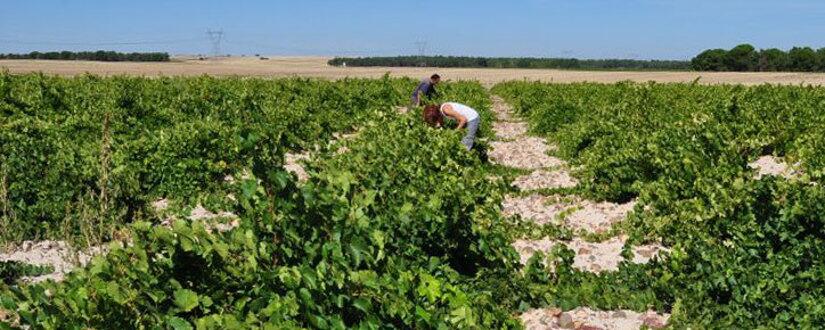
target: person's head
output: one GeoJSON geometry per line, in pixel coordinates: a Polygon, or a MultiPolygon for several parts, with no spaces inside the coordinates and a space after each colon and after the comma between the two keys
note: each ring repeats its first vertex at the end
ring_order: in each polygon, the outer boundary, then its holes
{"type": "Polygon", "coordinates": [[[424,120],[429,126],[439,127],[443,125],[443,116],[439,109],[441,105],[428,105],[424,107],[423,114],[424,120]]]}
{"type": "Polygon", "coordinates": [[[439,83],[441,79],[440,75],[436,74],[433,74],[430,78],[430,79],[433,84],[437,84],[439,83]]]}

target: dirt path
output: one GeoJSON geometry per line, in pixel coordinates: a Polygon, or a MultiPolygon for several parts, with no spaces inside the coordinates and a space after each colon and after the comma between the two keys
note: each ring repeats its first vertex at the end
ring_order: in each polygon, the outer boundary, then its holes
{"type": "MultiPolygon", "coordinates": [[[[573,188],[579,183],[570,173],[566,162],[546,153],[556,148],[541,138],[528,136],[528,125],[516,118],[507,104],[500,97],[492,96],[493,110],[498,121],[492,125],[498,140],[491,143],[490,159],[495,163],[509,167],[531,170],[529,174],[516,178],[511,184],[523,191],[546,189],[573,188]]],[[[524,196],[507,196],[502,206],[502,213],[506,216],[517,216],[540,225],[550,224],[567,227],[578,234],[601,233],[608,231],[617,223],[625,219],[635,206],[634,201],[624,204],[588,201],[575,196],[546,196],[535,193],[524,196]]],[[[666,326],[669,315],[649,311],[643,314],[627,310],[599,311],[581,307],[568,311],[552,308],[532,309],[522,314],[521,319],[527,329],[638,329],[644,325],[650,328],[660,328],[666,326]]],[[[545,239],[534,240],[520,239],[513,242],[513,247],[519,252],[521,264],[525,264],[538,250],[547,253],[557,244],[564,244],[575,253],[573,266],[579,270],[597,273],[618,270],[619,264],[625,259],[620,255],[628,237],[621,235],[602,242],[588,242],[578,237],[568,241],[545,239]]],[[[654,257],[667,250],[658,244],[631,247],[632,257],[630,261],[634,263],[647,263],[654,257]]]]}

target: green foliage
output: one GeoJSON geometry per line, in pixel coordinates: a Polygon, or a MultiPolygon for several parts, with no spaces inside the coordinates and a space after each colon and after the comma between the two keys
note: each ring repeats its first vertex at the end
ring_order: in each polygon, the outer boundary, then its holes
{"type": "Polygon", "coordinates": [[[50,273],[54,271],[52,267],[33,265],[15,261],[2,261],[0,264],[0,277],[5,285],[10,285],[15,284],[21,277],[30,276],[37,276],[50,273]]]}
{"type": "MultiPolygon", "coordinates": [[[[393,111],[374,111],[362,117],[358,137],[343,142],[350,151],[339,153],[324,147],[307,168],[311,179],[300,186],[270,155],[253,153],[245,166],[229,166],[237,182],[223,185],[215,194],[236,196],[222,200],[223,207],[241,217],[239,228],[223,233],[209,231],[205,222],[178,220],[171,227],[157,226],[156,214],[148,214],[130,227],[129,244],[112,243],[111,251],[59,283],[50,282],[7,289],[0,297],[3,311],[13,312],[19,323],[38,328],[129,328],[152,327],[223,329],[228,328],[518,328],[518,323],[512,316],[512,303],[500,303],[501,295],[478,282],[519,278],[515,253],[509,246],[498,210],[504,183],[488,181],[477,151],[466,152],[459,142],[461,132],[428,128],[415,112],[400,116],[393,111]]],[[[489,97],[477,83],[445,84],[444,97],[476,106],[485,118],[489,117],[489,97]]],[[[357,81],[376,83],[359,94],[378,93],[388,81],[357,81]]],[[[312,93],[305,86],[291,93],[312,93]]],[[[406,88],[413,81],[393,81],[406,88]]],[[[407,101],[383,97],[384,102],[407,101]]],[[[263,131],[265,127],[256,127],[251,133],[263,131]]],[[[183,138],[173,145],[190,141],[183,138]]],[[[333,83],[310,81],[318,85],[333,83]]],[[[295,114],[306,119],[307,113],[295,114]]]]}
{"type": "Polygon", "coordinates": [[[16,239],[56,235],[59,229],[68,227],[69,233],[78,233],[89,218],[103,218],[105,223],[120,223],[139,220],[149,211],[148,203],[162,197],[192,201],[200,196],[224,189],[224,177],[256,163],[267,167],[280,166],[284,151],[310,147],[317,142],[332,139],[332,133],[348,130],[376,113],[391,110],[391,106],[402,102],[411,82],[404,79],[322,81],[303,79],[262,79],[168,78],[153,79],[120,77],[106,78],[87,76],[72,78],[0,74],[0,165],[8,190],[4,197],[11,202],[9,215],[4,217],[7,226],[15,226],[16,239]],[[106,204],[106,214],[96,214],[101,211],[100,204],[106,204]]]}
{"type": "MultiPolygon", "coordinates": [[[[522,270],[509,243],[516,237],[568,238],[573,234],[565,228],[525,226],[506,222],[498,213],[504,193],[512,192],[503,180],[489,180],[490,173],[511,177],[517,174],[485,163],[480,152],[463,150],[460,131],[433,129],[423,124],[417,108],[402,116],[391,108],[404,103],[415,82],[408,79],[350,80],[169,78],[62,78],[2,75],[0,81],[3,219],[30,236],[45,233],[74,217],[82,224],[87,211],[119,224],[131,222],[125,242],[114,241],[109,252],[61,281],[2,288],[0,306],[9,323],[37,328],[404,328],[516,328],[515,312],[542,306],[649,309],[672,312],[675,328],[812,328],[824,323],[825,275],[825,190],[822,186],[825,138],[825,89],[796,86],[702,86],[694,84],[550,84],[511,82],[494,86],[529,123],[532,132],[554,140],[582,183],[575,191],[595,200],[637,200],[640,204],[624,226],[631,244],[661,240],[672,252],[644,266],[623,262],[618,271],[592,274],[572,268],[574,252],[560,245],[545,256],[539,253],[522,270]],[[146,203],[165,196],[184,206],[206,200],[240,217],[240,227],[226,232],[213,231],[208,222],[179,220],[166,227],[146,203]],[[797,178],[756,177],[748,162],[764,154],[799,162],[804,174],[797,178]],[[301,185],[281,166],[285,150],[315,149],[306,167],[310,179],[301,185]],[[358,126],[358,136],[329,145],[332,134],[358,126]],[[234,184],[223,181],[224,175],[234,175],[234,184]]],[[[487,92],[477,83],[462,82],[439,85],[440,101],[455,100],[478,108],[482,117],[482,136],[490,133],[491,116],[487,92]]]]}
{"type": "Polygon", "coordinates": [[[824,88],[789,86],[704,86],[692,84],[646,84],[624,83],[613,85],[587,84],[557,85],[510,81],[493,89],[517,106],[515,110],[528,119],[534,132],[553,138],[559,145],[560,153],[582,169],[576,173],[591,198],[617,200],[639,199],[640,205],[626,227],[633,243],[659,239],[672,250],[667,259],[644,266],[626,266],[599,277],[586,274],[561,275],[555,280],[552,298],[560,304],[586,304],[608,308],[619,307],[644,308],[647,304],[673,311],[675,327],[811,328],[825,322],[825,311],[816,302],[825,299],[822,283],[825,268],[823,220],[822,157],[824,88]],[[798,161],[806,174],[794,179],[771,177],[757,179],[747,163],[762,154],[783,157],[790,163],[798,161]]]}
{"type": "Polygon", "coordinates": [[[769,49],[763,50],[759,53],[758,67],[760,71],[783,71],[788,70],[792,67],[788,53],[776,48],[769,49]]]}
{"type": "Polygon", "coordinates": [[[728,51],[725,58],[726,67],[732,71],[753,71],[756,67],[758,55],[754,47],[748,44],[741,44],[728,51]]]}
{"type": "Polygon", "coordinates": [[[695,56],[691,61],[691,68],[698,71],[729,71],[726,64],[727,51],[723,49],[708,49],[695,56]]]}
{"type": "Polygon", "coordinates": [[[814,71],[821,70],[825,69],[818,67],[819,63],[819,59],[817,58],[817,54],[812,48],[808,47],[793,47],[788,53],[790,61],[791,67],[795,69],[794,71],[798,71],[809,72],[814,71]]]}
{"type": "Polygon", "coordinates": [[[693,70],[702,71],[787,71],[810,72],[820,72],[825,71],[825,53],[822,49],[815,51],[809,47],[794,47],[787,52],[774,48],[756,51],[754,47],[748,44],[741,44],[729,50],[719,49],[711,49],[703,51],[691,60],[690,65],[693,70]]]}

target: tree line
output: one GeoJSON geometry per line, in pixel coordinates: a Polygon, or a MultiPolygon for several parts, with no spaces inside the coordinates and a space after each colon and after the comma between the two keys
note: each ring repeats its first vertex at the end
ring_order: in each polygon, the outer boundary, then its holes
{"type": "Polygon", "coordinates": [[[690,61],[672,60],[645,60],[623,59],[586,59],[564,58],[545,58],[483,57],[452,56],[393,56],[389,57],[361,57],[355,58],[337,57],[327,62],[331,66],[376,66],[399,67],[432,67],[491,68],[533,68],[566,69],[615,70],[691,70],[691,65],[690,61]]]}
{"type": "Polygon", "coordinates": [[[705,71],[785,71],[808,72],[825,72],[825,47],[815,50],[810,47],[793,47],[788,52],[775,48],[757,50],[751,44],[741,44],[729,50],[719,49],[709,49],[702,52],[691,60],[691,66],[694,70],[705,71]]]}
{"type": "Polygon", "coordinates": [[[403,67],[517,68],[573,69],[594,70],[685,70],[708,71],[735,71],[739,72],[760,71],[825,72],[825,47],[815,50],[810,47],[794,47],[787,51],[774,48],[757,50],[751,44],[741,44],[729,50],[721,49],[707,49],[688,61],[674,60],[595,59],[553,58],[474,57],[460,56],[410,56],[364,57],[351,58],[345,57],[337,57],[327,62],[333,66],[370,66],[403,67]]]}
{"type": "Polygon", "coordinates": [[[0,54],[0,59],[31,59],[54,60],[79,60],[102,61],[158,62],[165,62],[170,60],[170,54],[163,52],[140,52],[124,53],[112,51],[106,51],[101,50],[97,51],[83,51],[79,52],[65,51],[40,52],[35,51],[25,54],[0,54]]]}

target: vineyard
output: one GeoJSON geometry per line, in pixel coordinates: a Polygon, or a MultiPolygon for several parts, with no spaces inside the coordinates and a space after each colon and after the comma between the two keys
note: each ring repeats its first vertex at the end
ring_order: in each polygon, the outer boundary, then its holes
{"type": "Polygon", "coordinates": [[[496,86],[494,92],[504,96],[530,123],[530,130],[558,144],[557,155],[570,161],[570,167],[581,184],[578,194],[592,199],[635,204],[633,214],[612,227],[628,236],[625,247],[658,242],[671,250],[664,259],[641,267],[620,267],[617,272],[598,277],[577,276],[555,283],[555,289],[570,295],[576,303],[607,308],[654,305],[672,313],[671,321],[675,327],[724,328],[810,328],[825,323],[825,311],[822,307],[825,260],[822,256],[825,241],[822,181],[825,91],[819,88],[763,86],[701,86],[693,84],[588,84],[554,85],[514,82],[496,86]]]}
{"type": "Polygon", "coordinates": [[[821,186],[825,139],[825,89],[799,86],[703,86],[695,84],[553,84],[507,81],[488,90],[473,81],[439,84],[440,101],[460,101],[480,111],[482,124],[476,149],[467,152],[459,142],[463,132],[430,128],[422,122],[418,109],[404,109],[416,80],[399,78],[324,80],[313,79],[68,77],[0,74],[0,238],[10,247],[0,255],[0,319],[6,328],[135,328],[214,329],[237,328],[591,328],[809,328],[825,323],[825,229],[825,189],[821,186]],[[25,253],[37,250],[61,262],[32,262],[25,253]],[[61,257],[73,250],[74,263],[61,257]]]}

